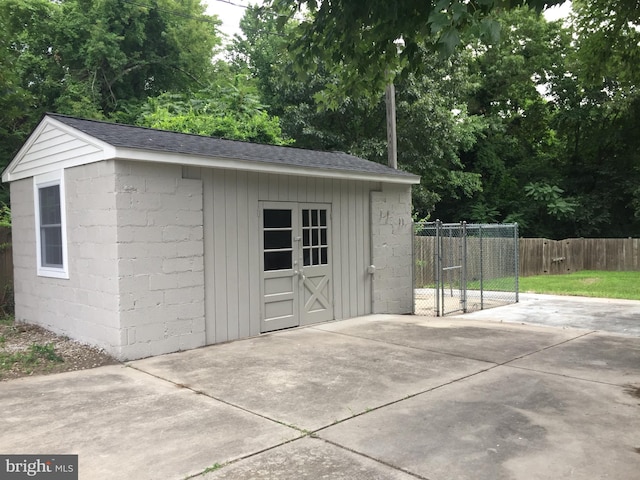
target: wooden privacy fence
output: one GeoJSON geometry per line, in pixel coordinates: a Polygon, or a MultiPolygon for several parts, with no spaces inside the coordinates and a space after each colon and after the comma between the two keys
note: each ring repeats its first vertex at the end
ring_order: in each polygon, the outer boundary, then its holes
{"type": "MultiPolygon", "coordinates": [[[[588,270],[617,271],[640,271],[640,238],[616,239],[599,239],[587,238],[567,239],[558,241],[541,238],[519,238],[519,276],[523,277],[528,276],[550,274],[562,274],[588,270]]],[[[436,250],[436,241],[434,237],[416,236],[414,243],[414,254],[416,259],[415,272],[415,283],[417,287],[433,284],[435,280],[434,265],[434,257],[436,250]]],[[[487,272],[488,279],[509,275],[500,269],[506,264],[499,259],[506,258],[511,254],[509,245],[501,239],[488,238],[483,240],[482,255],[486,260],[481,267],[487,272]]],[[[471,282],[478,277],[479,262],[472,260],[467,263],[467,277],[471,282]]],[[[446,238],[447,252],[459,249],[460,238],[446,238]]],[[[470,238],[468,248],[470,257],[477,256],[479,251],[474,245],[479,239],[470,238]]]]}
{"type": "Polygon", "coordinates": [[[12,257],[11,234],[11,227],[0,227],[0,313],[7,310],[11,310],[13,303],[13,266],[12,257]]]}
{"type": "Polygon", "coordinates": [[[640,239],[636,238],[618,239],[601,239],[583,238],[567,239],[558,241],[539,238],[521,238],[519,242],[520,276],[529,276],[547,274],[559,274],[576,272],[584,270],[623,271],[640,271],[640,239]]]}

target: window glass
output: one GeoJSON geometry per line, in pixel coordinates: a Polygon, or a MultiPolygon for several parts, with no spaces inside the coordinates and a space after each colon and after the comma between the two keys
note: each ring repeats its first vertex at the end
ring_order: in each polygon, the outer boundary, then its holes
{"type": "Polygon", "coordinates": [[[265,209],[264,212],[264,228],[291,228],[291,210],[265,209]]]}
{"type": "Polygon", "coordinates": [[[263,209],[263,216],[264,271],[291,269],[293,264],[292,225],[292,211],[289,209],[263,209]]]}
{"type": "Polygon", "coordinates": [[[268,231],[264,231],[264,248],[267,250],[271,249],[292,248],[292,237],[291,230],[280,230],[270,231],[266,230],[268,231]]]}
{"type": "Polygon", "coordinates": [[[63,253],[61,215],[60,192],[60,185],[50,186],[39,188],[40,233],[41,262],[41,266],[63,268],[63,253]]]}
{"type": "Polygon", "coordinates": [[[303,209],[302,214],[303,266],[324,265],[328,264],[328,242],[327,211],[324,209],[303,209]]]}
{"type": "Polygon", "coordinates": [[[292,251],[264,251],[264,270],[267,271],[275,270],[292,269],[292,251]]]}

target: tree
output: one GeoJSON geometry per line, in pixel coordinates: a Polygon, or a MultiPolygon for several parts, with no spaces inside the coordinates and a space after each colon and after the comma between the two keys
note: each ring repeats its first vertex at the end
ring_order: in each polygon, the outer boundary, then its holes
{"type": "MultiPolygon", "coordinates": [[[[346,96],[337,101],[332,109],[318,108],[315,100],[328,85],[333,85],[339,80],[329,69],[321,65],[303,81],[294,74],[296,58],[288,51],[289,36],[279,34],[276,14],[268,9],[249,8],[241,22],[246,39],[236,39],[234,60],[238,68],[250,67],[270,112],[279,116],[286,135],[294,139],[298,146],[328,150],[340,150],[381,163],[386,163],[386,130],[385,107],[381,92],[366,98],[359,96],[346,96]]],[[[467,114],[464,108],[455,110],[457,100],[469,87],[464,62],[451,59],[445,60],[422,48],[421,62],[427,67],[423,76],[411,74],[399,80],[397,109],[398,121],[399,165],[406,170],[422,175],[423,185],[414,189],[414,205],[421,216],[427,216],[443,196],[465,197],[476,191],[480,185],[478,175],[466,172],[460,162],[460,151],[471,147],[484,125],[467,114]]],[[[284,33],[295,35],[297,22],[292,20],[284,26],[284,33]]]]}
{"type": "Polygon", "coordinates": [[[560,23],[549,23],[528,7],[501,12],[497,17],[503,32],[498,43],[488,47],[470,37],[465,58],[470,86],[461,102],[466,104],[469,115],[482,121],[485,127],[477,137],[477,141],[460,156],[466,171],[481,177],[481,188],[476,190],[472,196],[457,198],[447,194],[436,207],[435,216],[448,219],[464,219],[477,222],[518,221],[524,234],[546,231],[547,227],[555,226],[556,217],[547,213],[546,204],[526,195],[526,186],[532,182],[539,182],[560,188],[563,179],[558,167],[564,155],[564,144],[552,126],[558,109],[540,93],[552,79],[563,76],[565,72],[564,58],[570,37],[560,23]]]}
{"type": "Polygon", "coordinates": [[[201,135],[279,145],[291,143],[283,137],[277,117],[269,116],[260,102],[257,92],[243,76],[237,75],[234,82],[220,85],[212,84],[207,88],[195,92],[167,93],[148,99],[137,122],[142,126],[201,135]]]}
{"type": "Polygon", "coordinates": [[[204,15],[204,8],[198,0],[160,0],[137,2],[126,0],[66,0],[62,2],[61,19],[62,24],[58,30],[54,49],[59,60],[65,67],[66,77],[77,90],[68,93],[70,98],[88,96],[102,114],[110,115],[128,102],[139,102],[168,90],[180,91],[197,86],[204,86],[212,72],[213,49],[221,43],[215,29],[220,23],[217,19],[204,15]]]}
{"type": "Polygon", "coordinates": [[[269,5],[279,13],[282,25],[288,19],[305,12],[292,41],[293,48],[296,52],[300,72],[315,72],[317,65],[329,65],[330,72],[340,78],[339,88],[327,99],[329,106],[334,106],[336,95],[382,91],[389,79],[386,72],[396,72],[402,67],[407,67],[413,71],[420,66],[421,49],[437,50],[446,55],[450,55],[460,43],[461,38],[469,32],[492,43],[499,37],[499,25],[490,15],[493,10],[507,9],[525,3],[540,11],[546,6],[562,3],[562,0],[444,0],[434,1],[408,0],[376,0],[364,2],[360,0],[270,0],[269,5]],[[400,37],[404,39],[406,46],[399,56],[394,41],[400,37]]]}
{"type": "Polygon", "coordinates": [[[594,82],[599,85],[604,79],[612,79],[624,86],[637,85],[640,79],[640,73],[637,67],[640,62],[640,4],[635,0],[573,0],[572,7],[575,13],[573,19],[580,59],[580,72],[585,81],[594,82]]]}
{"type": "Polygon", "coordinates": [[[214,17],[206,16],[199,0],[3,0],[0,4],[0,93],[0,166],[5,166],[45,111],[49,110],[92,118],[106,118],[132,122],[139,114],[139,109],[146,99],[172,89],[177,91],[203,87],[209,83],[214,71],[211,60],[214,48],[220,44],[216,29],[220,22],[214,17]]]}
{"type": "MultiPolygon", "coordinates": [[[[48,103],[51,99],[47,92],[55,83],[49,76],[49,52],[51,31],[55,28],[58,6],[48,0],[7,0],[0,3],[0,167],[4,168],[27,136],[44,110],[42,105],[48,103]]],[[[0,201],[8,204],[8,188],[3,184],[0,191],[0,201]]]]}
{"type": "Polygon", "coordinates": [[[564,187],[581,205],[573,217],[575,234],[586,236],[628,236],[640,234],[640,139],[637,134],[640,129],[640,93],[638,89],[640,78],[636,66],[640,58],[640,16],[636,2],[621,1],[579,0],[574,3],[575,14],[571,24],[575,46],[566,57],[568,74],[555,80],[553,85],[554,99],[559,108],[557,129],[566,142],[566,159],[562,173],[566,179],[564,187]]]}

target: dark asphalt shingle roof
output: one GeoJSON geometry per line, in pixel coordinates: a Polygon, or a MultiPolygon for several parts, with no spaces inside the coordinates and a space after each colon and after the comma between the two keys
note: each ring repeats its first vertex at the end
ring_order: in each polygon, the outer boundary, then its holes
{"type": "Polygon", "coordinates": [[[341,152],[325,152],[296,148],[261,144],[166,131],[148,128],[84,119],[51,113],[45,114],[52,118],[113,146],[127,148],[234,159],[273,164],[368,173],[411,178],[418,178],[412,174],[341,152]]]}

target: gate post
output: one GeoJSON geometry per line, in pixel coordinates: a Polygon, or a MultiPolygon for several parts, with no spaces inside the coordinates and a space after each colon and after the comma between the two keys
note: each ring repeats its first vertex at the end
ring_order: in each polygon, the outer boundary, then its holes
{"type": "Polygon", "coordinates": [[[514,259],[515,266],[514,264],[515,270],[515,300],[517,304],[519,301],[519,244],[518,227],[518,223],[514,223],[514,255],[515,261],[514,259]]]}
{"type": "Polygon", "coordinates": [[[483,258],[484,254],[483,247],[483,238],[482,223],[479,227],[479,239],[480,261],[480,309],[483,310],[484,308],[484,267],[483,258]]]}
{"type": "Polygon", "coordinates": [[[466,221],[461,222],[462,232],[462,259],[461,286],[461,300],[463,313],[467,313],[467,225],[466,221]]]}
{"type": "MultiPolygon", "coordinates": [[[[436,307],[436,316],[440,317],[442,314],[440,302],[441,286],[441,275],[442,269],[441,261],[442,251],[441,228],[441,222],[438,218],[436,221],[436,232],[435,245],[436,243],[434,264],[435,270],[435,285],[436,307]]],[[[442,285],[442,289],[444,288],[442,285]]]]}
{"type": "Polygon", "coordinates": [[[412,220],[411,225],[411,233],[412,231],[411,240],[411,246],[412,260],[411,264],[412,294],[412,309],[411,314],[414,315],[416,314],[416,281],[415,277],[416,273],[416,255],[415,246],[416,226],[416,222],[412,220]]]}

